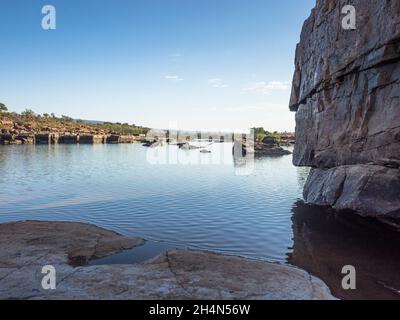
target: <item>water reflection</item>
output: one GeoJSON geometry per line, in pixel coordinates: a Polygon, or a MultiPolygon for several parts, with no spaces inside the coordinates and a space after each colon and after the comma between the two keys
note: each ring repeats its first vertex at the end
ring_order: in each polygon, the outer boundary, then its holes
{"type": "Polygon", "coordinates": [[[346,299],[400,299],[400,233],[375,221],[361,218],[349,212],[338,213],[331,210],[305,204],[303,201],[297,201],[293,208],[293,224],[294,244],[293,251],[288,254],[288,262],[305,269],[324,280],[328,285],[336,297],[346,299]],[[341,270],[344,265],[353,265],[357,272],[357,290],[344,291],[341,287],[342,275],[341,270]]]}

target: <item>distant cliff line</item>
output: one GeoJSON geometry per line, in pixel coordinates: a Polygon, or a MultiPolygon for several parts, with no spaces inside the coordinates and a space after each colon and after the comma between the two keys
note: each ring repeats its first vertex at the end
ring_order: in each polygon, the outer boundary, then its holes
{"type": "Polygon", "coordinates": [[[32,110],[28,109],[21,113],[9,112],[8,111],[4,104],[0,104],[0,129],[2,134],[10,134],[14,135],[21,134],[58,133],[60,134],[83,135],[87,134],[98,135],[108,135],[112,134],[121,135],[145,135],[150,129],[145,127],[137,126],[133,124],[80,120],[65,116],[58,117],[53,114],[37,114],[32,110]]]}
{"type": "MultiPolygon", "coordinates": [[[[170,130],[154,129],[125,123],[74,119],[68,116],[63,115],[58,117],[53,113],[36,114],[32,109],[27,109],[21,113],[9,112],[7,108],[4,104],[0,103],[0,143],[4,144],[15,143],[35,143],[35,141],[56,141],[62,143],[80,143],[76,141],[97,141],[94,143],[106,143],[107,137],[110,141],[120,140],[115,137],[110,136],[121,136],[122,141],[136,140],[128,137],[133,136],[139,141],[155,134],[159,137],[159,133],[169,139],[170,130]]],[[[284,144],[288,144],[294,141],[294,133],[290,132],[270,132],[261,127],[256,128],[251,128],[254,132],[254,137],[256,141],[262,141],[267,137],[272,137],[284,144]]],[[[196,137],[205,136],[205,137],[212,136],[218,137],[233,134],[232,132],[196,131],[178,130],[179,137],[185,140],[191,140],[196,137]]]]}

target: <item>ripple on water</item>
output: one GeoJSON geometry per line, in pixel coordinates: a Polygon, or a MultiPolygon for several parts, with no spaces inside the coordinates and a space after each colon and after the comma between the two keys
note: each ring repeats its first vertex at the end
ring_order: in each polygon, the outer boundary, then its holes
{"type": "MultiPolygon", "coordinates": [[[[289,262],[302,267],[325,280],[340,298],[399,298],[398,294],[388,287],[400,289],[400,261],[399,252],[400,238],[398,234],[373,222],[352,218],[354,215],[337,215],[299,201],[309,169],[292,167],[291,156],[256,160],[253,172],[246,176],[236,175],[237,171],[232,161],[224,165],[151,165],[146,160],[147,149],[137,145],[99,145],[93,146],[59,145],[55,146],[0,146],[0,222],[30,219],[64,221],[77,221],[90,223],[131,236],[138,236],[153,241],[132,255],[128,252],[96,263],[117,263],[121,261],[137,261],[131,259],[146,259],[151,252],[156,253],[164,248],[185,247],[211,250],[223,253],[282,262],[289,262]],[[334,272],[347,264],[355,265],[359,274],[358,285],[363,290],[344,292],[340,287],[342,274],[334,272]]],[[[231,158],[231,144],[215,144],[211,158],[223,150],[231,158]]],[[[199,156],[199,150],[187,153],[188,158],[199,156]]]]}
{"type": "MultiPolygon", "coordinates": [[[[292,245],[291,208],[296,199],[300,197],[297,169],[291,166],[291,156],[274,159],[256,160],[253,173],[248,176],[235,176],[235,168],[231,160],[219,165],[151,165],[146,160],[146,149],[138,145],[125,145],[73,146],[60,145],[56,146],[12,146],[0,149],[0,181],[1,193],[0,222],[27,219],[80,221],[91,223],[123,233],[175,244],[258,258],[285,261],[288,247],[292,245]]],[[[217,156],[222,152],[226,152],[226,161],[231,157],[231,144],[216,144],[210,157],[217,156]]],[[[198,150],[188,153],[188,159],[199,156],[198,150]]]]}

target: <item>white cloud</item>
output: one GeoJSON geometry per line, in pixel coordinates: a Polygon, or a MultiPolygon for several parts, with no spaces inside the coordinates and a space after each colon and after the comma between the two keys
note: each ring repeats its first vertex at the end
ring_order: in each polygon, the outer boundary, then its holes
{"type": "Polygon", "coordinates": [[[238,106],[220,107],[213,107],[209,108],[210,111],[214,111],[233,112],[251,111],[260,110],[265,110],[266,108],[266,106],[260,106],[262,105],[255,106],[257,105],[241,105],[243,106],[238,106]]]}
{"type": "Polygon", "coordinates": [[[179,82],[184,80],[184,79],[176,75],[165,75],[164,78],[169,81],[175,82],[179,82]]]}
{"type": "Polygon", "coordinates": [[[210,79],[209,78],[208,83],[215,88],[225,88],[229,86],[223,82],[225,81],[221,80],[223,79],[218,78],[212,78],[214,79],[210,79]]]}
{"type": "Polygon", "coordinates": [[[170,59],[171,61],[176,63],[179,62],[182,58],[183,60],[184,55],[180,53],[175,53],[170,55],[170,59]]]}
{"type": "Polygon", "coordinates": [[[238,106],[236,107],[226,108],[226,111],[251,111],[260,110],[264,110],[267,108],[264,106],[238,106]]]}
{"type": "Polygon", "coordinates": [[[256,82],[247,87],[242,89],[243,94],[244,93],[255,93],[268,94],[272,92],[273,91],[284,91],[289,90],[290,86],[290,82],[288,81],[283,82],[281,81],[271,81],[267,82],[261,81],[263,82],[256,82]]]}

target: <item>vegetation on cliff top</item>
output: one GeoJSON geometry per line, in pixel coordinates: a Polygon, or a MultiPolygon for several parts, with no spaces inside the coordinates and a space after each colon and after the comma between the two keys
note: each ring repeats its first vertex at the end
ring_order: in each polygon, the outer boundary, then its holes
{"type": "Polygon", "coordinates": [[[76,119],[63,115],[59,118],[53,113],[36,114],[32,109],[27,109],[21,113],[9,112],[6,106],[2,103],[0,103],[0,131],[3,133],[30,133],[49,132],[72,133],[108,134],[121,134],[125,135],[134,134],[146,134],[150,129],[126,123],[116,123],[95,121],[91,121],[76,119]]]}
{"type": "MultiPolygon", "coordinates": [[[[9,133],[13,134],[24,133],[36,133],[47,132],[68,133],[79,134],[77,133],[134,135],[139,134],[147,134],[150,128],[143,127],[132,124],[82,120],[78,119],[74,119],[65,115],[57,116],[53,113],[49,114],[48,113],[38,114],[31,109],[27,109],[20,113],[13,112],[9,112],[7,107],[2,103],[0,103],[0,133],[9,133]]],[[[294,135],[291,133],[270,132],[261,127],[253,128],[256,141],[261,142],[267,137],[272,137],[279,143],[283,140],[294,139],[294,135]]]]}
{"type": "Polygon", "coordinates": [[[270,132],[266,130],[262,127],[251,128],[254,130],[255,141],[260,142],[264,141],[265,138],[269,137],[274,138],[279,144],[281,141],[282,137],[284,134],[285,133],[280,133],[276,131],[274,132],[270,132]]]}

